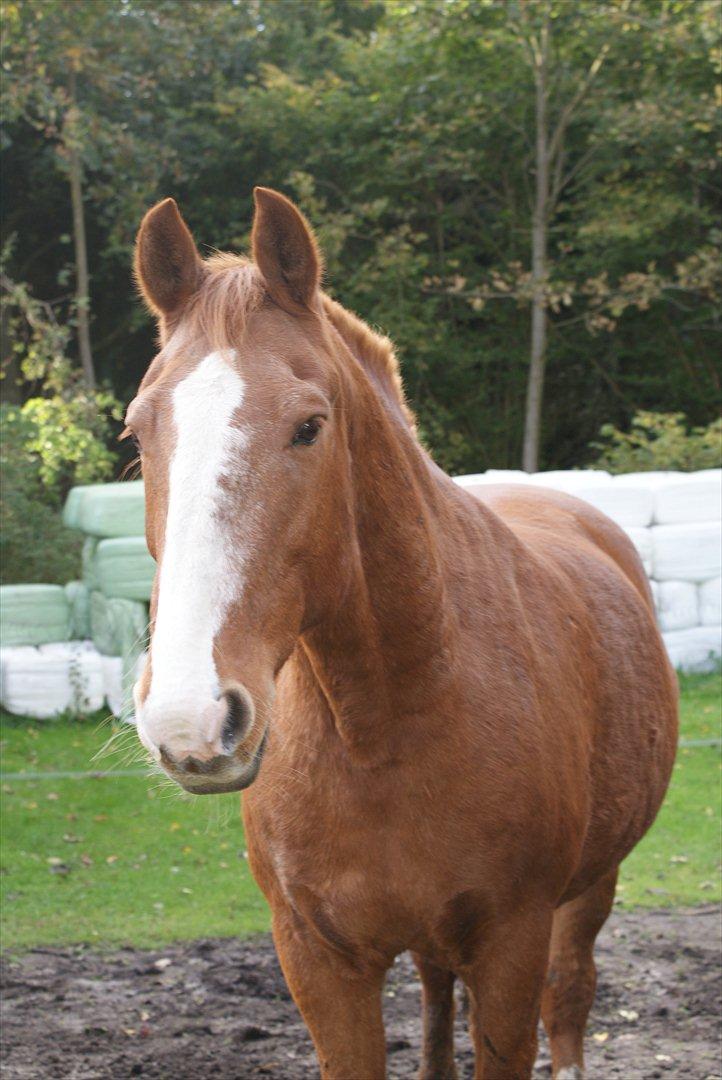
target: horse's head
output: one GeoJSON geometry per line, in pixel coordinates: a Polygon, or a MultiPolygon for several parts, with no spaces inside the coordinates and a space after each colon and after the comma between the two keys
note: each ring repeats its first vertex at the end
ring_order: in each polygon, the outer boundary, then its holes
{"type": "Polygon", "coordinates": [[[344,519],[342,410],[334,409],[344,372],[319,289],[320,261],[313,235],[299,211],[283,195],[257,188],[252,262],[220,254],[203,261],[172,199],[160,203],[145,216],[137,240],[136,273],[142,293],[159,320],[161,346],[127,412],[127,426],[140,447],[145,484],[147,544],[158,565],[151,607],[150,661],[135,691],[138,732],[143,743],[174,780],[193,793],[239,790],[253,781],[262,758],[275,678],[304,629],[314,625],[341,585],[323,568],[336,560],[344,519]]]}

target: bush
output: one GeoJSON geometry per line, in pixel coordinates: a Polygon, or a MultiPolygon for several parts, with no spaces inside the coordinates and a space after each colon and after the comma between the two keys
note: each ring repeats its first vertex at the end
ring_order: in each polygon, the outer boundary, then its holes
{"type": "Polygon", "coordinates": [[[68,401],[59,395],[30,398],[23,406],[3,405],[0,410],[0,580],[3,584],[41,582],[63,584],[79,575],[82,537],[62,524],[61,514],[65,495],[73,484],[99,482],[112,478],[117,460],[107,446],[110,429],[102,408],[106,404],[104,392],[81,391],[68,401]]]}
{"type": "Polygon", "coordinates": [[[63,584],[79,575],[82,537],[63,526],[60,514],[61,504],[58,495],[44,486],[40,478],[38,461],[27,449],[27,443],[33,436],[33,426],[16,407],[3,406],[0,412],[1,435],[0,450],[0,578],[1,584],[41,582],[63,584]]]}
{"type": "Polygon", "coordinates": [[[638,411],[632,420],[630,432],[622,431],[609,424],[603,426],[599,433],[604,441],[591,445],[601,452],[594,464],[613,473],[620,473],[668,470],[688,472],[719,467],[722,463],[722,420],[717,420],[705,427],[688,427],[684,414],[638,411]]]}

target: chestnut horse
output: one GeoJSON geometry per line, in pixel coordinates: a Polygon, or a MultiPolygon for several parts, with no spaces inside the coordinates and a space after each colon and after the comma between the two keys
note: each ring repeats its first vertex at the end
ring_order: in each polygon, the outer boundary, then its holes
{"type": "Polygon", "coordinates": [[[612,906],[618,866],[652,823],[664,795],[676,750],[677,689],[657,627],[643,566],[625,533],[582,501],[535,487],[488,487],[471,495],[438,469],[418,442],[391,345],[321,291],[320,253],[306,220],[285,196],[259,187],[252,238],[253,261],[218,253],[203,261],[172,199],[146,214],[137,241],[136,273],[144,298],[159,319],[161,347],[127,413],[127,424],[142,449],[149,547],[159,566],[153,592],[150,661],[135,691],[139,738],[171,778],[191,793],[250,789],[242,798],[251,867],[271,906],[274,939],[287,982],[314,1039],[323,1077],[350,1080],[385,1076],[382,990],[385,974],[397,954],[411,949],[423,983],[423,1078],[453,1078],[454,979],[465,983],[479,1078],[531,1076],[540,1014],[549,1035],[556,1080],[583,1076],[583,1034],[595,987],[593,943],[612,906]]]}

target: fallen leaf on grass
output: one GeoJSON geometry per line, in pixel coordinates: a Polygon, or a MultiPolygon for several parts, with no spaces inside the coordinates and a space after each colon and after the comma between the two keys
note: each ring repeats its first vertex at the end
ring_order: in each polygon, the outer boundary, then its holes
{"type": "Polygon", "coordinates": [[[93,861],[91,857],[84,852],[81,856],[81,863],[87,867],[93,865],[93,861]]]}
{"type": "Polygon", "coordinates": [[[671,864],[684,864],[689,862],[688,857],[683,855],[674,855],[676,856],[671,856],[669,860],[671,864]]]}
{"type": "Polygon", "coordinates": [[[106,858],[106,862],[107,864],[111,864],[115,863],[118,859],[118,855],[111,855],[107,857],[106,858]]]}
{"type": "Polygon", "coordinates": [[[634,1022],[639,1019],[639,1013],[633,1010],[620,1009],[619,1014],[625,1021],[630,1022],[634,1022]]]}
{"type": "Polygon", "coordinates": [[[173,962],[171,958],[160,958],[154,962],[153,966],[159,971],[163,971],[169,967],[173,962]]]}
{"type": "Polygon", "coordinates": [[[70,867],[61,859],[57,857],[49,857],[47,861],[51,873],[62,875],[66,875],[70,873],[70,867]]]}
{"type": "Polygon", "coordinates": [[[655,1054],[655,1060],[661,1062],[670,1062],[673,1060],[671,1056],[664,1054],[655,1054]]]}
{"type": "Polygon", "coordinates": [[[93,816],[93,822],[104,822],[108,820],[108,814],[98,814],[93,816]]]}
{"type": "Polygon", "coordinates": [[[83,838],[73,834],[69,833],[65,833],[63,836],[63,840],[67,843],[73,844],[81,842],[83,838]]]}
{"type": "Polygon", "coordinates": [[[57,792],[50,792],[46,795],[46,799],[50,801],[56,801],[60,798],[57,792]]]}
{"type": "Polygon", "coordinates": [[[591,1035],[594,1041],[599,1044],[603,1044],[608,1040],[609,1036],[609,1032],[598,1032],[591,1035]]]}

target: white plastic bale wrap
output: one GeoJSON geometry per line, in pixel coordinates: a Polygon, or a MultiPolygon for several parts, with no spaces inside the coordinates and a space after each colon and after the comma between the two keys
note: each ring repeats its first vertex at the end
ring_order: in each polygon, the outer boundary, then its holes
{"type": "Polygon", "coordinates": [[[705,672],[714,671],[722,654],[722,626],[698,626],[692,628],[664,633],[663,637],[671,662],[676,669],[685,672],[705,672]]]}
{"type": "Polygon", "coordinates": [[[101,658],[89,642],[60,642],[46,644],[39,647],[11,647],[0,650],[0,699],[4,708],[18,715],[46,719],[67,711],[77,714],[90,713],[102,708],[105,696],[101,658]]]}
{"type": "Polygon", "coordinates": [[[144,537],[119,537],[99,541],[93,553],[92,568],[92,577],[97,587],[108,597],[119,598],[136,601],[149,601],[156,569],[156,564],[148,551],[144,537]]]}
{"type": "Polygon", "coordinates": [[[710,655],[722,656],[720,625],[722,621],[722,469],[687,474],[673,471],[645,472],[614,476],[600,470],[572,470],[529,475],[511,470],[497,470],[456,478],[457,483],[472,490],[494,483],[522,483],[546,487],[582,497],[621,525],[637,549],[648,576],[660,624],[675,664],[683,670],[704,670],[710,666],[710,655]]]}
{"type": "Polygon", "coordinates": [[[105,696],[101,657],[90,640],[84,640],[65,643],[51,643],[40,646],[39,651],[41,655],[66,661],[68,665],[68,677],[70,685],[70,695],[69,708],[74,713],[91,713],[97,711],[103,707],[105,696]]]}
{"type": "Polygon", "coordinates": [[[79,485],[72,488],[67,495],[62,514],[63,523],[69,528],[79,529],[80,525],[80,509],[86,493],[93,491],[93,486],[89,485],[79,485]]]}
{"type": "Polygon", "coordinates": [[[97,538],[93,537],[86,537],[82,549],[81,557],[83,581],[89,590],[99,589],[99,585],[95,573],[95,554],[99,542],[97,538]]]}
{"type": "Polygon", "coordinates": [[[133,715],[132,689],[136,679],[137,665],[147,643],[148,625],[148,614],[146,606],[138,602],[115,598],[108,598],[98,591],[93,591],[90,600],[91,625],[95,645],[101,653],[119,659],[119,665],[105,665],[109,679],[111,670],[119,672],[120,684],[118,689],[114,676],[111,684],[113,701],[109,703],[113,713],[126,719],[133,715]]]}
{"type": "Polygon", "coordinates": [[[718,521],[684,525],[665,525],[653,526],[651,530],[653,547],[652,574],[657,581],[682,580],[697,583],[719,576],[722,571],[722,523],[718,521]]]}
{"type": "Polygon", "coordinates": [[[654,494],[654,523],[659,524],[687,524],[719,521],[722,516],[722,470],[707,470],[692,474],[678,474],[657,485],[654,494]]]}
{"type": "Polygon", "coordinates": [[[700,623],[705,626],[719,626],[722,622],[722,577],[717,577],[698,586],[698,592],[700,623]]]}
{"type": "Polygon", "coordinates": [[[62,586],[51,584],[15,584],[0,586],[0,647],[39,645],[48,642],[69,640],[70,635],[70,610],[65,592],[62,586]]]}
{"type": "Polygon", "coordinates": [[[634,545],[642,561],[646,573],[650,576],[652,564],[652,541],[649,528],[639,527],[627,527],[624,530],[634,545]]]}
{"type": "Polygon", "coordinates": [[[137,659],[133,668],[124,673],[123,658],[102,656],[102,660],[106,698],[108,706],[113,714],[118,718],[130,723],[135,723],[132,689],[135,683],[140,677],[147,661],[147,653],[143,651],[137,659]]]}
{"type": "Polygon", "coordinates": [[[66,524],[79,529],[88,535],[103,538],[138,536],[144,535],[144,490],[142,481],[135,481],[73,488],[66,501],[63,517],[66,524]]]}
{"type": "Polygon", "coordinates": [[[65,587],[65,594],[68,602],[70,613],[70,637],[74,640],[81,640],[90,638],[91,634],[90,625],[90,590],[84,581],[71,581],[65,587]]]}
{"type": "Polygon", "coordinates": [[[682,581],[663,581],[658,583],[656,602],[660,628],[664,631],[671,631],[687,629],[699,625],[699,612],[697,588],[693,583],[682,581]]]}

